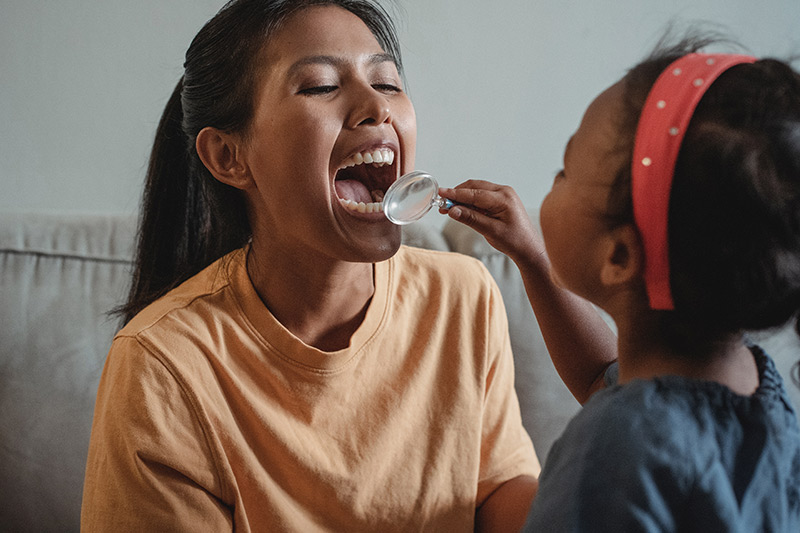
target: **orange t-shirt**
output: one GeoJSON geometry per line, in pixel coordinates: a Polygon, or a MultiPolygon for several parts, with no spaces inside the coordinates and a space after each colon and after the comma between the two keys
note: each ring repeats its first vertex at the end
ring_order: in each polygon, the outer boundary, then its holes
{"type": "Polygon", "coordinates": [[[82,515],[82,530],[193,531],[472,531],[476,507],[500,484],[519,475],[539,475],[539,465],[530,440],[521,423],[505,311],[496,284],[480,262],[467,256],[402,247],[392,259],[374,265],[375,293],[363,321],[346,349],[326,353],[304,344],[281,325],[262,304],[245,270],[245,249],[230,253],[141,312],[114,338],[99,387],[85,481],[82,515]]]}

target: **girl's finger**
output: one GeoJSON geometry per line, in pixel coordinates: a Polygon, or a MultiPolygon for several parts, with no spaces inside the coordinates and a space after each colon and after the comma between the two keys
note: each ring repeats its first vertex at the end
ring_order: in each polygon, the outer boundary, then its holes
{"type": "Polygon", "coordinates": [[[493,190],[482,188],[476,188],[460,186],[454,189],[444,188],[439,191],[440,195],[453,201],[458,204],[468,205],[486,211],[491,211],[492,209],[500,206],[502,201],[502,197],[497,190],[493,190]]]}
{"type": "Polygon", "coordinates": [[[457,189],[467,188],[468,189],[477,189],[496,190],[501,190],[504,186],[490,181],[482,180],[470,179],[460,184],[455,187],[457,189]]]}
{"type": "Polygon", "coordinates": [[[450,209],[447,213],[449,217],[478,231],[483,234],[491,233],[497,230],[498,221],[495,218],[488,216],[465,205],[456,205],[450,209]]]}

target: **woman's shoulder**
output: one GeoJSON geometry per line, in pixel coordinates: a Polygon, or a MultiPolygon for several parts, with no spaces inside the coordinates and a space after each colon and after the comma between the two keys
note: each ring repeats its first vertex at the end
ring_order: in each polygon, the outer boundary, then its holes
{"type": "Polygon", "coordinates": [[[200,304],[223,291],[230,285],[233,272],[237,267],[242,265],[245,255],[243,249],[238,249],[215,261],[205,268],[147,306],[130,320],[117,334],[117,336],[137,337],[147,332],[154,333],[162,329],[166,329],[173,333],[183,324],[191,328],[191,317],[195,315],[203,315],[204,306],[200,304]]]}
{"type": "Polygon", "coordinates": [[[403,246],[391,260],[391,273],[393,290],[408,297],[419,297],[428,299],[435,297],[454,306],[461,302],[468,302],[472,305],[481,306],[480,302],[502,301],[497,283],[482,262],[475,258],[455,252],[437,251],[403,246]]]}

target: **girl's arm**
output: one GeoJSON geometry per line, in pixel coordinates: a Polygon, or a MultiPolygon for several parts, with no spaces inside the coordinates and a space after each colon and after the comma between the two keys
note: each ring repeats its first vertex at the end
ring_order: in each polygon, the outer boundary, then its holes
{"type": "Polygon", "coordinates": [[[478,180],[470,180],[452,189],[441,188],[440,195],[459,204],[447,212],[451,218],[474,229],[483,235],[492,246],[512,259],[520,270],[529,300],[538,321],[551,358],[561,378],[579,402],[583,403],[597,390],[603,387],[603,377],[606,369],[617,357],[616,336],[593,306],[587,301],[556,285],[550,275],[550,266],[541,237],[535,229],[519,197],[512,188],[478,180]]]}

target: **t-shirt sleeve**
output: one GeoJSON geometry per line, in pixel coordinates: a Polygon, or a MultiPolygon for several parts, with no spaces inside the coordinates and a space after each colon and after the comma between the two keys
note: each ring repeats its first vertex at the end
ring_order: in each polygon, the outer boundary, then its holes
{"type": "Polygon", "coordinates": [[[481,460],[477,501],[479,507],[489,495],[504,482],[522,475],[539,476],[540,466],[530,438],[522,424],[519,403],[514,386],[514,364],[508,330],[507,317],[500,292],[490,275],[486,272],[488,292],[486,321],[488,334],[486,348],[488,354],[482,424],[481,460]]]}
{"type": "Polygon", "coordinates": [[[81,520],[83,531],[181,531],[198,530],[219,531],[232,530],[231,512],[222,499],[222,484],[212,454],[208,432],[200,421],[190,394],[162,361],[151,353],[134,338],[119,336],[112,345],[98,390],[85,479],[81,520]]]}

